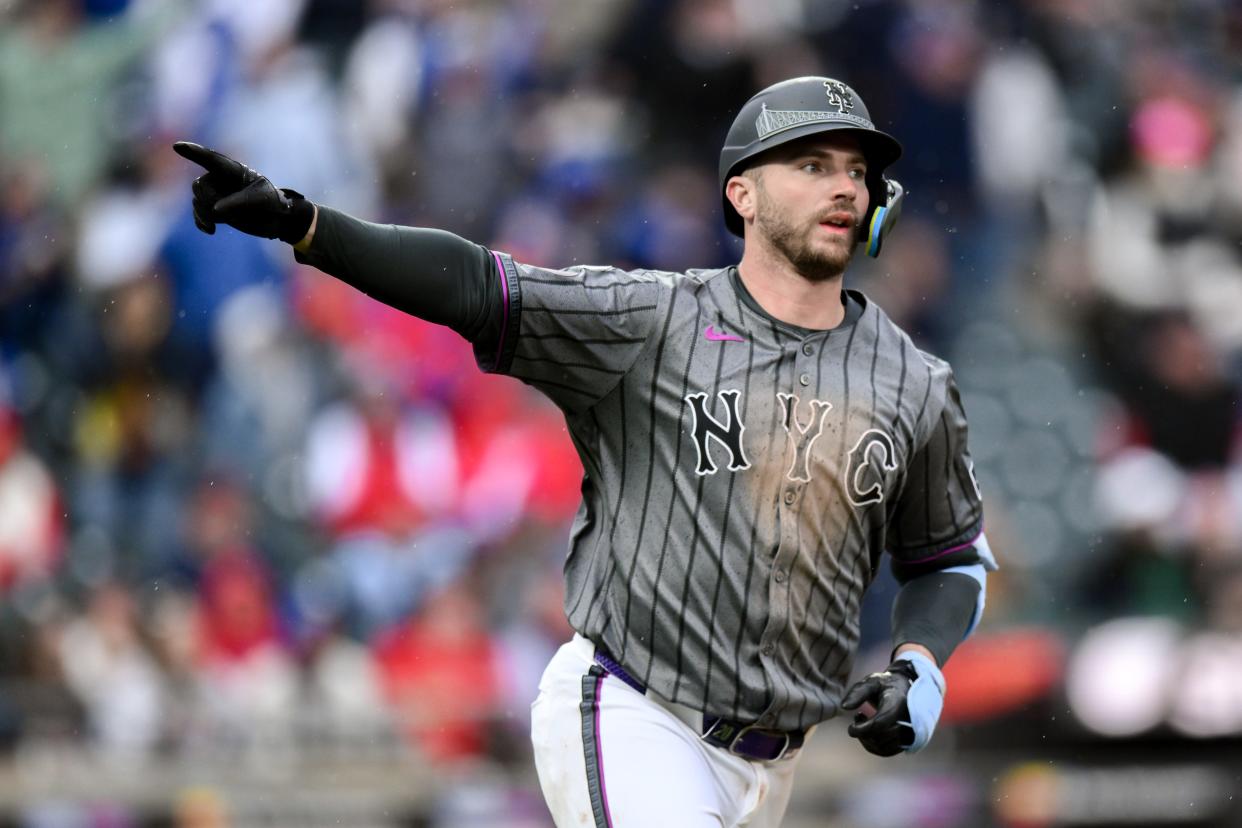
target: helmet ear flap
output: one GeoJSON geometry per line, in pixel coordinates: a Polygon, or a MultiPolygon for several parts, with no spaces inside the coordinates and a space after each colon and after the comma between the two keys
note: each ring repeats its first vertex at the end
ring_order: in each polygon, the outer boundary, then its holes
{"type": "Polygon", "coordinates": [[[871,209],[868,224],[866,242],[866,253],[873,258],[879,255],[883,242],[896,224],[900,216],[904,189],[896,180],[885,178],[880,179],[885,187],[885,197],[883,203],[878,203],[871,209]]]}

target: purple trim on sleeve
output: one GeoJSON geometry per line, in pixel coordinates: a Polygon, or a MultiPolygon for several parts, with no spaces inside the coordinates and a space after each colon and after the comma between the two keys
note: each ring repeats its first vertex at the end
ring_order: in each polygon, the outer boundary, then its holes
{"type": "Polygon", "coordinates": [[[904,560],[900,562],[904,565],[913,565],[925,563],[967,548],[976,543],[983,534],[982,526],[978,533],[966,542],[949,548],[923,558],[912,560],[904,560]]]}
{"type": "Polygon", "coordinates": [[[502,287],[503,307],[502,322],[495,362],[496,370],[500,370],[500,365],[506,339],[510,305],[509,294],[509,288],[505,269],[499,254],[492,251],[499,273],[502,287]]]}
{"type": "Polygon", "coordinates": [[[594,705],[594,726],[596,745],[596,760],[600,791],[607,826],[613,826],[606,790],[604,771],[604,765],[602,753],[602,733],[600,727],[600,712],[603,681],[607,674],[597,676],[596,683],[594,705]]]}

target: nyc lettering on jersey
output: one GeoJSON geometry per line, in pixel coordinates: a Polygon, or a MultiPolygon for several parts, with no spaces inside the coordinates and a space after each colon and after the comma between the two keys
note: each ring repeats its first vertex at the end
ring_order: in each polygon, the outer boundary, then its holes
{"type": "MultiPolygon", "coordinates": [[[[713,454],[713,448],[722,453],[725,467],[732,472],[744,471],[752,467],[745,450],[744,433],[746,428],[739,406],[741,394],[737,389],[719,390],[716,395],[724,411],[723,420],[710,413],[707,392],[688,393],[685,398],[691,414],[691,434],[697,457],[695,472],[700,476],[716,474],[721,468],[713,454]]],[[[849,453],[844,479],[846,493],[851,503],[859,508],[881,502],[884,497],[884,481],[898,469],[897,451],[891,437],[882,430],[871,428],[862,434],[849,453]]],[[[830,401],[815,399],[808,400],[809,416],[805,420],[800,417],[800,402],[797,394],[777,393],[782,413],[782,425],[792,451],[792,460],[785,476],[790,480],[805,483],[812,482],[812,452],[825,427],[827,414],[834,408],[830,401]]]]}

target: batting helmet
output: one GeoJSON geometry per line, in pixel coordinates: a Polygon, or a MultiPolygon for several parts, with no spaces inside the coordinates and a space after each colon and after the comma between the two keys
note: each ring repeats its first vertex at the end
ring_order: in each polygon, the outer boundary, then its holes
{"type": "Polygon", "coordinates": [[[867,229],[866,246],[869,255],[877,256],[885,236],[896,222],[903,193],[900,184],[883,176],[884,170],[901,156],[902,148],[896,138],[876,129],[862,100],[851,87],[832,78],[808,76],[782,81],[759,92],[743,105],[730,128],[720,155],[719,180],[726,225],[738,237],[743,236],[743,221],[725,195],[725,185],[729,178],[741,172],[750,161],[768,150],[808,136],[834,131],[847,131],[858,136],[867,164],[866,182],[870,195],[870,207],[863,221],[867,229]]]}

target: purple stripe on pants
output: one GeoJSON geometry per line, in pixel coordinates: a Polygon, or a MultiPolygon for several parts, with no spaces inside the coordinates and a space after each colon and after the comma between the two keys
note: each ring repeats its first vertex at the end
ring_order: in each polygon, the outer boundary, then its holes
{"type": "Polygon", "coordinates": [[[612,822],[606,789],[602,751],[602,735],[600,727],[600,711],[602,687],[605,675],[599,675],[596,680],[594,707],[594,726],[596,746],[596,757],[597,771],[607,827],[611,828],[612,822]]]}

